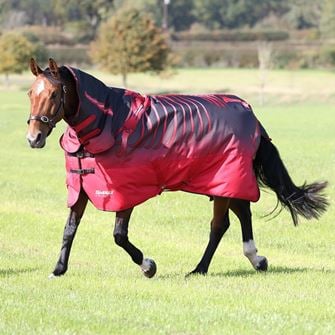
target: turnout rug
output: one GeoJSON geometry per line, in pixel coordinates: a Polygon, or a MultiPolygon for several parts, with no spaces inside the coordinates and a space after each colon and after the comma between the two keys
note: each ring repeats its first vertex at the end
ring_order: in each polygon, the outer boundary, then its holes
{"type": "Polygon", "coordinates": [[[108,211],[119,211],[135,206],[167,190],[175,191],[179,190],[204,195],[237,198],[256,202],[259,198],[259,190],[253,170],[253,159],[258,148],[261,136],[269,137],[253,113],[249,104],[236,96],[219,94],[197,95],[152,95],[144,96],[138,93],[122,89],[108,87],[97,79],[78,69],[67,67],[75,78],[80,103],[76,115],[66,121],[69,125],[61,138],[60,143],[65,152],[68,195],[68,206],[72,206],[77,200],[81,189],[85,190],[90,200],[98,209],[108,211]]]}

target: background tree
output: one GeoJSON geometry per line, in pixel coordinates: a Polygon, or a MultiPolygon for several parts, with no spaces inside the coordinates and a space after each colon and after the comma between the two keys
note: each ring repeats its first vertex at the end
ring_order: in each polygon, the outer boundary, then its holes
{"type": "Polygon", "coordinates": [[[47,49],[44,44],[34,33],[30,32],[23,32],[22,35],[31,43],[32,49],[31,48],[32,56],[36,59],[37,59],[41,62],[46,62],[49,58],[47,49]]]}
{"type": "Polygon", "coordinates": [[[53,9],[57,14],[59,21],[63,23],[68,22],[81,22],[85,23],[89,26],[90,30],[89,34],[93,39],[96,35],[97,29],[101,23],[108,18],[114,8],[114,0],[94,0],[96,1],[88,0],[53,0],[53,9]]]}
{"type": "Polygon", "coordinates": [[[287,6],[288,10],[284,17],[283,16],[284,21],[288,23],[288,26],[292,29],[296,29],[298,30],[312,28],[316,28],[319,26],[322,7],[324,0],[317,1],[303,0],[291,0],[287,6]]]}
{"type": "Polygon", "coordinates": [[[97,62],[105,69],[112,73],[122,75],[124,87],[128,84],[126,82],[128,73],[137,72],[146,72],[150,71],[159,72],[164,70],[168,64],[169,49],[165,38],[160,29],[156,27],[152,19],[146,14],[135,8],[127,8],[125,9],[120,9],[112,18],[102,25],[96,41],[91,44],[90,53],[93,62],[97,62]]]}
{"type": "Polygon", "coordinates": [[[280,1],[274,0],[265,0],[257,1],[256,5],[254,0],[238,0],[234,1],[228,0],[193,0],[194,4],[194,16],[198,22],[210,29],[214,29],[225,28],[229,29],[242,28],[247,26],[251,27],[271,13],[276,13],[281,14],[287,10],[287,0],[280,1]]]}
{"type": "Polygon", "coordinates": [[[21,73],[27,69],[28,64],[28,60],[33,56],[36,51],[32,43],[25,37],[21,35],[14,33],[6,33],[0,37],[0,73],[5,74],[6,84],[9,85],[9,73],[21,73]]]}
{"type": "Polygon", "coordinates": [[[333,0],[324,0],[322,11],[321,13],[320,28],[322,38],[327,39],[334,39],[335,37],[335,1],[333,0]]]}
{"type": "Polygon", "coordinates": [[[0,21],[3,26],[11,26],[10,22],[12,22],[14,17],[16,18],[14,26],[26,24],[31,25],[44,25],[51,26],[55,25],[62,26],[68,22],[79,22],[86,23],[90,30],[91,37],[94,37],[100,23],[108,17],[114,9],[114,0],[96,0],[94,1],[88,0],[7,0],[0,0],[0,21]],[[17,19],[19,16],[21,20],[21,24],[17,19]]]}
{"type": "Polygon", "coordinates": [[[10,21],[12,16],[16,16],[20,13],[22,13],[24,17],[23,24],[34,25],[32,24],[45,25],[49,25],[54,23],[54,14],[52,8],[52,1],[38,0],[10,0],[12,1],[4,0],[0,0],[0,8],[1,12],[0,17],[1,21],[5,21],[5,24],[9,19],[10,21]]]}
{"type": "MultiPolygon", "coordinates": [[[[171,0],[168,6],[168,26],[169,30],[177,31],[181,31],[189,29],[196,19],[194,15],[194,0],[171,0]]],[[[142,7],[148,12],[152,13],[154,19],[157,25],[162,26],[163,14],[163,0],[144,0],[136,2],[142,2],[142,7]]]]}

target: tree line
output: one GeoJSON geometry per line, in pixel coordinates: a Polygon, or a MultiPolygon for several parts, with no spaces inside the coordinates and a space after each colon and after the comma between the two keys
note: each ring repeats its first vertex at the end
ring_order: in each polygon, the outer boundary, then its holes
{"type": "MultiPolygon", "coordinates": [[[[199,29],[213,32],[213,37],[220,38],[227,33],[217,34],[217,29],[234,29],[247,27],[251,30],[262,22],[263,26],[269,25],[273,29],[287,25],[288,18],[295,29],[314,29],[321,32],[320,36],[330,39],[335,36],[335,0],[321,0],[317,3],[306,0],[258,0],[256,6],[253,0],[144,0],[131,1],[111,0],[0,0],[0,21],[2,28],[0,32],[0,73],[4,73],[8,79],[9,73],[20,73],[26,69],[26,60],[32,56],[42,59],[48,58],[45,44],[58,44],[55,40],[49,43],[45,39],[52,39],[50,27],[56,27],[66,34],[66,29],[72,29],[72,35],[77,36],[75,29],[84,33],[89,57],[93,64],[98,64],[107,71],[122,75],[126,87],[127,73],[148,71],[159,72],[174,64],[174,57],[171,52],[167,37],[169,32],[192,31],[199,29]],[[17,33],[17,27],[22,26],[26,27],[38,25],[38,31],[25,31],[21,34],[17,33]],[[44,40],[37,35],[42,32],[44,40]],[[166,10],[161,10],[162,4],[166,10]]],[[[211,51],[203,57],[207,65],[220,61],[222,52],[216,53],[211,51]]],[[[335,50],[326,50],[321,56],[326,58],[325,64],[335,64],[335,50]]],[[[318,61],[321,55],[311,55],[318,61]]],[[[283,37],[280,33],[271,37],[283,37]]],[[[252,34],[257,37],[266,35],[252,34]]],[[[186,37],[195,36],[189,33],[186,37]]],[[[211,35],[203,34],[206,38],[211,35]]],[[[61,45],[65,40],[60,40],[61,45]]],[[[65,38],[63,32],[61,38],[65,38]]],[[[73,43],[71,48],[75,50],[73,43]]]]}
{"type": "Polygon", "coordinates": [[[26,25],[34,25],[57,26],[65,29],[70,25],[75,25],[81,29],[86,29],[89,38],[94,38],[101,23],[117,12],[120,7],[130,5],[135,6],[140,10],[150,14],[156,25],[162,26],[164,22],[164,5],[167,10],[166,23],[171,31],[181,31],[188,30],[197,23],[207,29],[231,29],[252,28],[258,26],[271,26],[275,28],[285,27],[291,29],[297,29],[316,28],[322,30],[325,34],[334,36],[335,6],[335,0],[321,0],[317,1],[303,0],[234,0],[148,0],[52,0],[0,0],[0,22],[2,29],[26,25]]]}

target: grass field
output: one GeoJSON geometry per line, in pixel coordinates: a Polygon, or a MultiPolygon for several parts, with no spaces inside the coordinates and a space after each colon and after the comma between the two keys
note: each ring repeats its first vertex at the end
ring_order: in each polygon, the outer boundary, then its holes
{"type": "MultiPolygon", "coordinates": [[[[144,91],[186,91],[207,92],[214,89],[214,84],[222,81],[217,90],[224,89],[248,97],[255,106],[255,112],[271,136],[296,183],[324,179],[330,182],[327,192],[331,205],[328,211],[319,222],[302,220],[298,227],[294,227],[286,211],[270,221],[263,216],[272,210],[276,202],[272,193],[263,193],[260,201],[253,205],[254,231],[259,253],[267,256],[270,264],[268,274],[256,273],[242,254],[241,234],[238,221],[231,215],[232,225],[222,241],[206,277],[199,276],[186,280],[183,276],[197,264],[207,243],[212,204],[204,197],[181,193],[166,193],[137,207],[131,220],[130,239],[144,251],[145,255],[154,258],[158,266],[157,276],[150,280],[143,277],[140,271],[123,251],[114,245],[112,234],[114,213],[97,212],[90,204],[80,227],[74,244],[68,274],[54,281],[46,279],[57,261],[63,229],[67,215],[64,162],[58,139],[65,125],[57,127],[44,150],[31,150],[25,141],[26,121],[29,111],[28,100],[22,87],[27,88],[31,76],[13,77],[13,88],[0,90],[0,311],[0,334],[271,334],[331,334],[335,332],[335,233],[334,224],[335,170],[334,73],[318,72],[269,72],[271,85],[267,90],[268,104],[257,107],[257,71],[230,70],[204,71],[191,70],[182,72],[166,81],[141,75],[128,78],[132,88],[146,87],[144,91]],[[234,79],[226,84],[228,76],[234,79]]],[[[103,75],[106,80],[114,81],[114,77],[103,75]]]]}

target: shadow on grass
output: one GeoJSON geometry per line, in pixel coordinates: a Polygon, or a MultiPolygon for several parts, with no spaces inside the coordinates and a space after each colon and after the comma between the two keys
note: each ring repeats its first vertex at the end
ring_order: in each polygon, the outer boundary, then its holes
{"type": "Polygon", "coordinates": [[[7,269],[0,269],[0,277],[5,278],[3,277],[15,276],[26,273],[31,273],[39,270],[39,268],[24,268],[16,269],[11,268],[7,269]]]}
{"type": "Polygon", "coordinates": [[[184,278],[185,280],[197,278],[208,278],[223,277],[221,278],[228,277],[245,277],[245,278],[253,276],[258,276],[262,275],[262,276],[274,274],[285,274],[289,275],[297,273],[309,273],[316,272],[329,273],[333,274],[335,271],[330,269],[301,267],[272,266],[270,266],[267,272],[258,271],[251,269],[247,270],[241,269],[233,271],[229,271],[214,273],[209,272],[208,274],[204,275],[198,274],[187,276],[187,273],[183,273],[175,272],[156,276],[158,280],[171,280],[171,279],[175,280],[184,278]]]}
{"type": "Polygon", "coordinates": [[[181,273],[178,273],[174,272],[176,273],[171,273],[160,275],[157,276],[157,279],[160,280],[169,280],[173,279],[174,280],[178,278],[183,278],[183,276],[184,274],[180,272],[181,273]]]}
{"type": "Polygon", "coordinates": [[[231,271],[216,273],[211,274],[210,272],[208,275],[210,277],[247,277],[260,275],[283,274],[288,274],[300,273],[317,272],[330,273],[334,273],[334,271],[327,269],[321,269],[302,267],[295,267],[275,266],[270,266],[267,272],[263,272],[252,270],[253,269],[247,270],[241,270],[231,271]]]}
{"type": "MultiPolygon", "coordinates": [[[[274,267],[276,266],[268,268],[270,269],[266,272],[261,272],[251,269],[247,270],[241,269],[233,271],[228,271],[215,273],[211,273],[210,270],[206,275],[196,274],[188,276],[188,274],[176,273],[172,273],[166,274],[159,276],[159,280],[164,280],[177,279],[178,277],[187,279],[198,278],[203,278],[226,277],[248,277],[260,275],[285,273],[288,274],[299,273],[311,271],[323,271],[310,268],[304,268],[282,267],[283,266],[274,267]]],[[[328,272],[327,270],[323,270],[324,272],[328,272]]]]}

